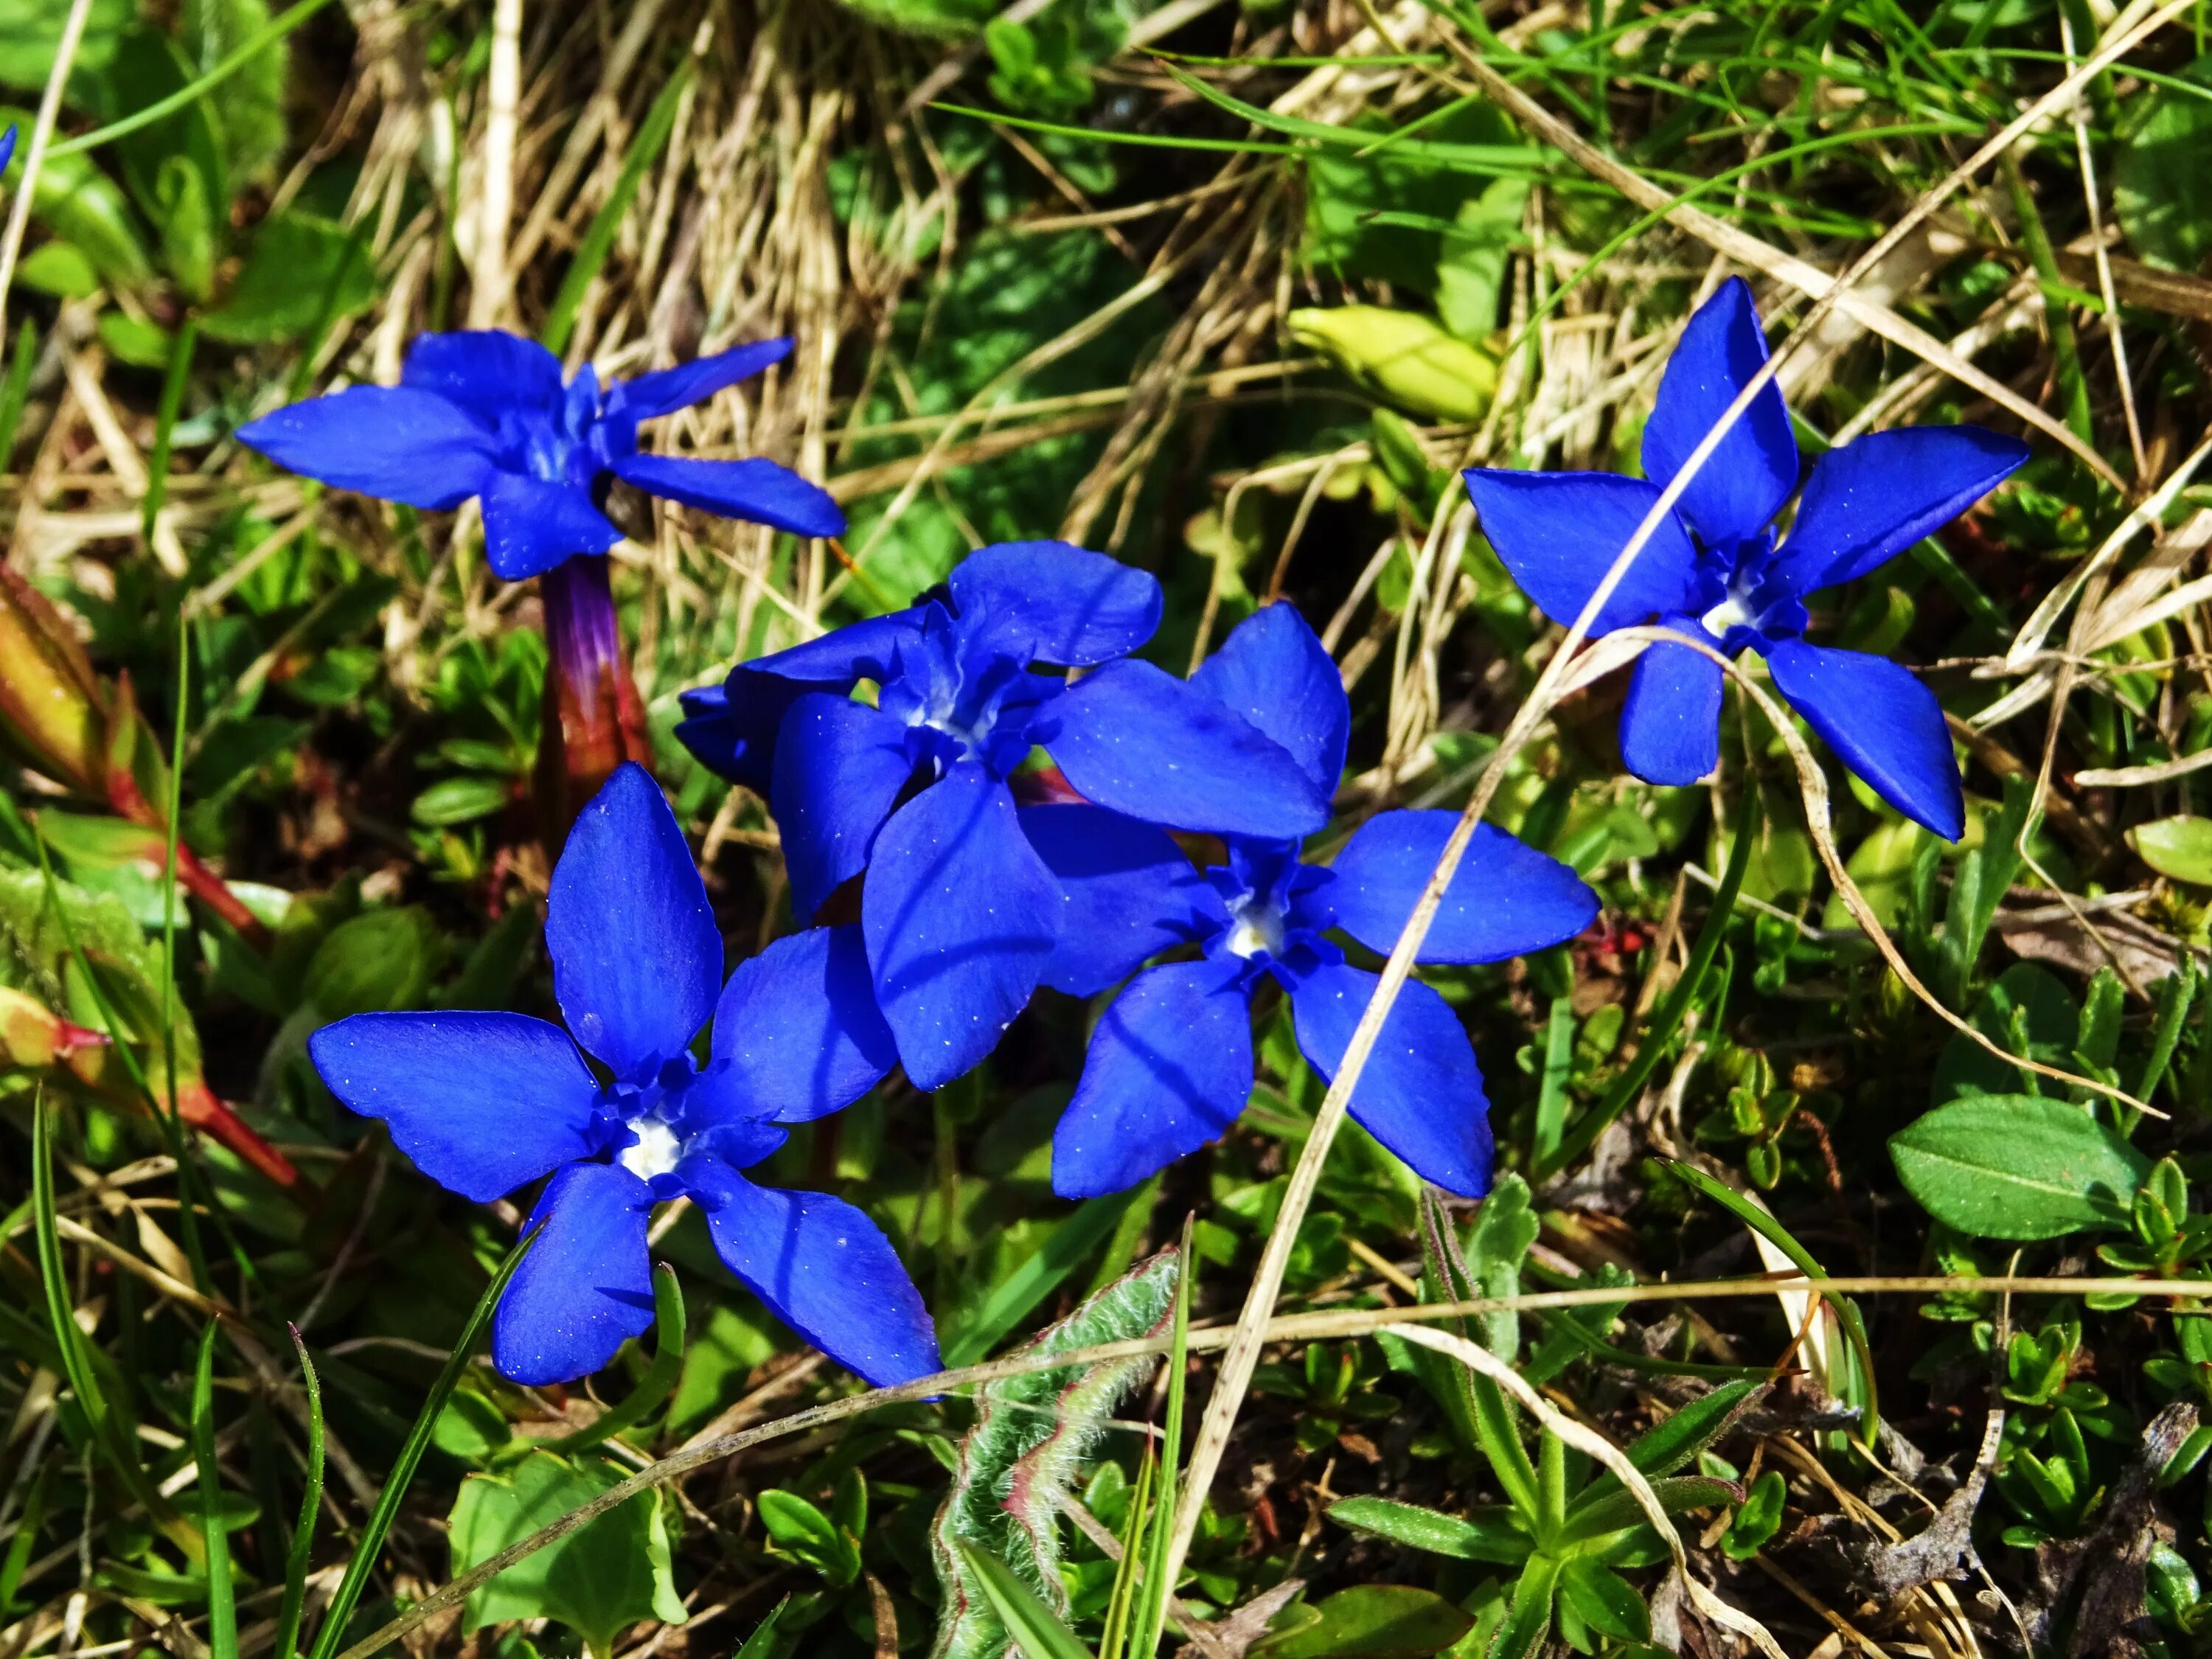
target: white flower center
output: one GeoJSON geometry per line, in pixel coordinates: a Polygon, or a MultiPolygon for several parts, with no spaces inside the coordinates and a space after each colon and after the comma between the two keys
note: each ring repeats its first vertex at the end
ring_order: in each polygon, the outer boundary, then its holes
{"type": "Polygon", "coordinates": [[[1757,619],[1732,590],[1723,600],[1700,617],[1701,625],[1717,637],[1724,636],[1730,626],[1754,626],[1757,619]]]}
{"type": "Polygon", "coordinates": [[[638,1139],[622,1152],[617,1160],[623,1169],[646,1181],[673,1171],[682,1155],[682,1143],[671,1125],[657,1117],[636,1121],[630,1125],[638,1139]]]}
{"type": "Polygon", "coordinates": [[[1250,959],[1264,952],[1273,957],[1281,954],[1285,932],[1284,919],[1273,906],[1257,897],[1249,897],[1237,903],[1233,911],[1234,919],[1226,942],[1226,949],[1241,958],[1250,959]]]}

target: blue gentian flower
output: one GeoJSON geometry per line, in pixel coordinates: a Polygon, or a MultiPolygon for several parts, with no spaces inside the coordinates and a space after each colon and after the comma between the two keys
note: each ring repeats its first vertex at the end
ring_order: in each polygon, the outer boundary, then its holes
{"type": "Polygon", "coordinates": [[[17,127],[11,123],[0,131],[0,173],[3,173],[12,159],[17,143],[17,127]]]}
{"type": "Polygon", "coordinates": [[[610,473],[650,494],[690,507],[811,537],[842,535],[846,520],[823,489],[769,460],[668,458],[639,452],[638,425],[694,404],[781,360],[792,349],[788,338],[757,343],[602,388],[588,364],[564,388],[559,360],[538,343],[498,330],[424,334],[410,345],[398,387],[360,386],[282,408],[239,429],[239,439],[291,470],[337,487],[422,508],[451,509],[471,495],[481,497],[488,560],[498,577],[516,582],[553,568],[574,554],[605,554],[623,536],[598,505],[601,483],[610,473]]]}
{"type": "Polygon", "coordinates": [[[483,1012],[361,1014],[316,1031],[309,1049],[323,1080],[348,1108],[386,1122],[398,1149],[434,1181],[468,1199],[487,1202],[550,1173],[529,1224],[541,1230],[494,1316],[493,1357],[504,1376],[538,1385],[594,1372],[653,1322],[647,1223],[654,1204],[686,1195],[701,1207],[722,1261],[793,1330],[868,1381],[884,1386],[931,1374],[939,1366],[933,1330],[921,1298],[882,1231],[859,1209],[822,1194],[763,1188],[739,1173],[777,1151],[789,1125],[828,1115],[863,1094],[896,1060],[871,994],[857,928],[818,929],[782,939],[720,983],[723,945],[684,838],[659,788],[640,767],[625,763],[589,804],[572,830],[551,881],[545,930],[557,1001],[569,1030],[519,1014],[483,1012]],[[691,1044],[711,1014],[714,1032],[703,1066],[691,1044]]]}
{"type": "MultiPolygon", "coordinates": [[[[1368,819],[1326,866],[1304,863],[1295,840],[1228,836],[1226,863],[1200,874],[1165,832],[1084,805],[1042,805],[1027,812],[1033,835],[1083,919],[1081,952],[1055,959],[1052,983],[1079,994],[1102,990],[1167,946],[1196,946],[1195,957],[1145,969],[1119,994],[1095,1030],[1079,1084],[1054,1137],[1053,1185],[1063,1195],[1081,1198],[1123,1189],[1224,1133],[1243,1109],[1253,1085],[1252,1000],[1268,980],[1290,997],[1298,1048],[1322,1075],[1333,1077],[1380,977],[1347,963],[1333,929],[1382,954],[1393,949],[1457,821],[1450,811],[1392,811],[1368,819]]],[[[1392,1007],[1348,1105],[1352,1116],[1423,1177],[1454,1193],[1479,1197],[1489,1188],[1493,1151],[1481,1076],[1467,1033],[1441,994],[1408,980],[1392,1007]]],[[[1249,617],[1194,677],[1194,687],[1242,715],[1324,787],[1341,773],[1350,714],[1335,665],[1298,612],[1279,603],[1249,617]]],[[[1550,946],[1579,933],[1598,913],[1598,897],[1566,866],[1483,824],[1467,851],[1417,960],[1437,963],[1491,963],[1550,946]]]]}
{"type": "MultiPolygon", "coordinates": [[[[1592,635],[1656,620],[1735,656],[1748,647],[1764,657],[1775,688],[1856,774],[1900,813],[1953,842],[1964,832],[1964,797],[1942,712],[1934,695],[1906,669],[1883,658],[1808,643],[1806,597],[1864,575],[1962,513],[2027,459],[2024,444],[1974,426],[1876,432],[1826,453],[1813,466],[1786,536],[1778,536],[1774,519],[1798,483],[1799,454],[1780,392],[1770,382],[1723,438],[1594,620],[1592,635]]],[[[1732,278],[1692,319],[1663,377],[1643,440],[1644,481],[1604,473],[1470,470],[1463,475],[1488,539],[1522,588],[1553,617],[1574,619],[1659,495],[1768,356],[1747,285],[1732,278]]],[[[1685,647],[1654,644],[1638,659],[1621,719],[1620,745],[1628,769],[1654,784],[1690,784],[1716,769],[1723,672],[1712,659],[1685,647]]]]}
{"type": "Polygon", "coordinates": [[[999,544],[970,555],[923,603],[735,668],[723,687],[690,695],[678,734],[705,763],[768,794],[779,823],[795,911],[810,918],[838,887],[866,870],[860,913],[876,991],[910,1080],[926,1091],[940,1087],[987,1056],[1060,951],[1081,951],[1084,932],[1008,781],[1042,747],[1075,792],[1097,806],[1179,828],[1258,836],[1301,836],[1326,823],[1333,783],[1301,769],[1252,721],[1150,664],[1122,658],[1152,635],[1162,606],[1155,579],[1100,554],[1056,542],[999,544]],[[1034,672],[1038,662],[1094,670],[1077,681],[1034,672]],[[873,706],[848,695],[864,679],[878,687],[873,706]]]}

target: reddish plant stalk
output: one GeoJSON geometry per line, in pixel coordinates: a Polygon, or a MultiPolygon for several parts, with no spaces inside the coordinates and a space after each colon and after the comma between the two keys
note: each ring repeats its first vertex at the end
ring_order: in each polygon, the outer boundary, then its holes
{"type": "Polygon", "coordinates": [[[556,857],[576,815],[624,760],[651,765],[644,711],[624,654],[605,556],[573,556],[539,579],[550,655],[538,772],[541,811],[548,855],[556,857]]]}

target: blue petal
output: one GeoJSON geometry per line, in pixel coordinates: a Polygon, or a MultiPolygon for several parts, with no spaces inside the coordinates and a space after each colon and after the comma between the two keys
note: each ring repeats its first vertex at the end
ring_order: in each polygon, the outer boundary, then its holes
{"type": "Polygon", "coordinates": [[[996,544],[980,550],[955,567],[947,581],[968,641],[1021,659],[1071,666],[1087,666],[1121,656],[1144,645],[1157,629],[1164,604],[1158,582],[1150,574],[1121,563],[1106,555],[1055,540],[996,544]]]}
{"type": "MultiPolygon", "coordinates": [[[[1642,439],[1643,465],[1649,479],[1663,487],[1670,482],[1769,356],[1748,285],[1732,277],[1693,315],[1668,363],[1642,439]]],[[[1680,497],[1680,513],[1710,542],[1726,544],[1750,538],[1767,526],[1796,484],[1799,455],[1780,389],[1771,380],[1730,428],[1680,497]]]]}
{"type": "Polygon", "coordinates": [[[1864,574],[1961,514],[2026,460],[2030,451],[2014,438],[1973,427],[1906,428],[1871,434],[1827,453],[1815,464],[1775,568],[1793,593],[1802,593],[1843,583],[1864,574]]]}
{"type": "Polygon", "coordinates": [[[1881,657],[1816,646],[1792,638],[1772,646],[1766,660],[1775,687],[1846,764],[1898,811],[1948,841],[1958,842],[1965,830],[1963,789],[1942,708],[1933,692],[1909,671],[1881,657]]]}
{"type": "Polygon", "coordinates": [[[1082,1076],[1053,1139],[1054,1190],[1066,1197],[1087,1197],[1123,1190],[1224,1134],[1243,1109],[1254,1085],[1249,1000],[1237,965],[1208,960],[1165,965],[1141,974],[1115,999],[1093,1034],[1082,1076]]]}
{"type": "Polygon", "coordinates": [[[538,1235],[510,1282],[493,1319],[492,1349],[496,1369],[511,1381],[533,1386],[570,1382],[604,1368],[626,1340],[641,1335],[654,1321],[654,1306],[647,1235],[653,1194],[645,1182],[618,1165],[573,1163],[554,1176],[530,1219],[538,1235]]]}
{"type": "Polygon", "coordinates": [[[288,469],[333,486],[424,509],[449,509],[480,489],[490,472],[496,444],[489,434],[454,404],[430,392],[403,387],[357,386],[280,409],[238,429],[238,439],[288,469]]]}
{"type": "Polygon", "coordinates": [[[798,698],[782,723],[776,742],[772,793],[796,915],[807,921],[836,888],[866,866],[878,832],[914,770],[901,721],[839,694],[809,692],[798,698]]]}
{"type": "Polygon", "coordinates": [[[1245,620],[1192,677],[1191,684],[1226,705],[1292,755],[1321,789],[1333,795],[1341,775],[1350,728],[1350,708],[1337,667],[1297,609],[1285,602],[1266,606],[1245,620]]]}
{"type": "Polygon", "coordinates": [[[609,392],[609,415],[637,422],[656,418],[694,404],[782,361],[792,350],[793,341],[787,337],[749,343],[615,385],[609,392]]]}
{"type": "Polygon", "coordinates": [[[511,411],[538,414],[550,422],[560,406],[563,392],[562,368],[553,352],[532,340],[500,330],[428,333],[415,337],[403,362],[400,385],[442,396],[496,431],[503,414],[511,411]]]}
{"type": "MultiPolygon", "coordinates": [[[[1482,1197],[1490,1188],[1494,1149],[1481,1076],[1467,1036],[1449,1006],[1433,988],[1411,979],[1402,986],[1359,1077],[1348,1109],[1352,1116],[1425,1180],[1463,1197],[1482,1197]]],[[[1342,963],[1309,975],[1291,997],[1299,1048],[1322,1074],[1332,1079],[1379,981],[1378,975],[1342,963]]]]}
{"type": "Polygon", "coordinates": [[[12,160],[17,142],[17,126],[10,122],[0,134],[0,172],[4,172],[12,160]]]}
{"type": "Polygon", "coordinates": [[[422,1172],[450,1190],[477,1202],[489,1202],[591,1151],[588,1137],[599,1085],[566,1034],[545,1021],[511,1013],[462,1012],[428,1013],[373,1013],[354,1016],[314,1031],[307,1042],[311,1058],[327,1087],[350,1110],[386,1122],[395,1146],[422,1172]]]}
{"type": "Polygon", "coordinates": [[[1049,717],[1058,726],[1048,744],[1053,758],[1073,787],[1087,799],[1137,818],[1189,830],[1279,839],[1297,839],[1326,825],[1330,811],[1328,791],[1316,785],[1292,754],[1207,694],[1144,661],[1125,659],[1090,673],[1053,704],[1049,717]]]}
{"type": "MultiPolygon", "coordinates": [[[[1658,485],[1602,472],[1533,472],[1476,468],[1462,475],[1479,513],[1481,530],[1519,585],[1549,617],[1564,625],[1571,624],[1660,495],[1658,485]]],[[[1678,514],[1663,517],[1592,623],[1592,637],[1645,621],[1656,615],[1684,611],[1700,613],[1721,598],[1717,584],[1708,598],[1698,581],[1695,549],[1678,514]]]]}
{"type": "Polygon", "coordinates": [[[1201,909],[1212,915],[1221,908],[1212,889],[1173,840],[1159,828],[1089,805],[1055,804],[1019,809],[1022,829],[1066,896],[1065,921],[1040,982],[1070,994],[1088,997],[1115,983],[1151,957],[1197,936],[1201,909]]]}
{"type": "Polygon", "coordinates": [[[494,573],[504,580],[519,581],[543,573],[576,554],[602,555],[622,539],[622,532],[593,506],[587,493],[575,486],[554,483],[518,473],[495,470],[483,489],[483,508],[488,560],[494,573]]]}
{"type": "Polygon", "coordinates": [[[810,690],[845,695],[860,678],[884,678],[901,644],[919,634],[911,611],[852,623],[812,641],[734,667],[723,687],[683,694],[688,719],[677,727],[678,737],[708,768],[766,796],[772,787],[776,738],[787,713],[810,690]]]}
{"type": "Polygon", "coordinates": [[[1010,791],[975,762],[963,762],[895,812],[878,835],[863,891],[862,921],[878,999],[911,1082],[924,1091],[937,1090],[982,1060],[1028,1001],[1054,945],[1066,904],[1055,879],[1024,836],[1010,791]]]}
{"type": "MultiPolygon", "coordinates": [[[[750,730],[731,707],[725,684],[680,690],[678,697],[684,716],[674,727],[674,736],[699,763],[711,771],[765,796],[769,787],[773,728],[764,732],[750,730]]],[[[775,722],[779,724],[785,708],[777,710],[775,722]]],[[[793,687],[793,702],[801,690],[793,687]]]]}
{"type": "Polygon", "coordinates": [[[767,675],[847,691],[860,678],[884,679],[891,671],[899,647],[921,637],[920,611],[911,609],[857,622],[791,647],[740,665],[734,672],[767,675]]]}
{"type": "Polygon", "coordinates": [[[814,928],[776,941],[732,972],[716,1007],[712,1047],[714,1088],[742,1112],[793,1123],[836,1112],[859,1097],[899,1061],[895,1044],[876,1003],[860,927],[814,928]]]}
{"type": "Polygon", "coordinates": [[[572,829],[550,882],[545,934],[557,1002],[579,1042],[623,1079],[632,1079],[684,1051],[709,1015],[721,980],[723,945],[688,844],[657,783],[639,765],[625,763],[585,808],[572,829]]]}
{"type": "Polygon", "coordinates": [[[720,1176],[700,1190],[715,1248],[723,1262],[793,1330],[824,1353],[876,1386],[892,1386],[931,1375],[940,1368],[935,1333],[921,1297],[886,1237],[866,1215],[849,1204],[819,1193],[761,1188],[723,1166],[720,1176]]]}
{"type": "MultiPolygon", "coordinates": [[[[1573,870],[1490,824],[1479,824],[1442,902],[1418,959],[1428,963],[1472,963],[1498,962],[1553,945],[1579,934],[1599,912],[1599,899],[1573,870]]],[[[1336,878],[1322,892],[1338,925],[1378,953],[1393,950],[1456,823],[1460,814],[1442,809],[1379,813],[1355,831],[1330,866],[1336,878]]]]}
{"type": "Polygon", "coordinates": [[[614,459],[613,470],[626,481],[648,493],[702,510],[809,537],[839,537],[846,529],[845,516],[827,491],[780,465],[761,458],[726,460],[678,458],[635,453],[614,459]]]}
{"type": "MultiPolygon", "coordinates": [[[[1655,643],[1636,662],[1620,720],[1620,740],[1623,759],[1630,772],[1650,783],[1678,786],[1693,783],[1714,772],[1719,762],[1719,727],[1725,672],[1716,661],[1685,647],[1655,643]]],[[[1707,637],[1696,619],[1675,615],[1663,619],[1665,625],[1691,636],[1707,637]]]]}

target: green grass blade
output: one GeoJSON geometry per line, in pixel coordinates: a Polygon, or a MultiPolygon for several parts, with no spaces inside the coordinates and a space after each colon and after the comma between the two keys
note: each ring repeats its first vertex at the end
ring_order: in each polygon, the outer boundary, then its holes
{"type": "Polygon", "coordinates": [[[679,102],[695,72],[696,60],[687,59],[658,94],[641,121],[615,182],[585,234],[556,295],[540,335],[542,343],[557,355],[566,349],[586,290],[603,268],[611,251],[617,231],[647,173],[671,135],[679,102]]]}
{"type": "Polygon", "coordinates": [[[1716,959],[1748,867],[1750,851],[1759,832],[1759,803],[1756,790],[1746,792],[1729,858],[1686,969],[1661,1006],[1639,1044],[1636,1058],[1603,1099],[1568,1133],[1550,1158],[1539,1159],[1531,1179],[1539,1185],[1584,1155],[1601,1133],[1638,1097],[1667,1049],[1716,959]]]}
{"type": "Polygon", "coordinates": [[[429,1445],[437,1419],[471,1363],[474,1347],[507,1285],[537,1236],[534,1232],[518,1242],[478,1300],[397,1457],[319,1630],[310,1659],[329,1659],[335,1654],[375,1565],[416,1471],[429,1445]]]}
{"type": "Polygon", "coordinates": [[[1129,1210],[1137,1189],[1122,1193],[1095,1197],[1083,1202],[1057,1226],[1042,1249],[1032,1255],[993,1291],[980,1309],[953,1332],[945,1347],[943,1362],[950,1369],[976,1364],[1073,1273],[1129,1210]]]}
{"type": "Polygon", "coordinates": [[[319,1380],[311,1358],[297,1326],[289,1328],[301,1364],[308,1407],[307,1468],[301,1505],[290,1544],[273,1654],[276,1659],[295,1659],[324,1480],[325,1437],[323,1409],[319,1380]]]}
{"type": "Polygon", "coordinates": [[[1003,1560],[963,1539],[957,1545],[1024,1659],[1096,1659],[1089,1649],[1027,1583],[1003,1560]]]}
{"type": "Polygon", "coordinates": [[[1166,1358],[1170,1370],[1154,1524],[1146,1556],[1140,1617],[1135,1627],[1134,1659],[1152,1659],[1158,1650],[1174,1587],[1167,1579],[1166,1565],[1177,1504],[1187,1393],[1189,1311],[1195,1273],[1194,1214],[1187,1214],[1181,1243],[1171,1347],[1166,1358]]]}
{"type": "Polygon", "coordinates": [[[216,1450],[212,1395],[212,1364],[220,1322],[211,1317],[203,1330],[198,1352],[191,1402],[191,1443],[201,1498],[208,1603],[208,1648],[212,1659],[237,1659],[239,1649],[235,1605],[220,1468],[216,1450]]]}

